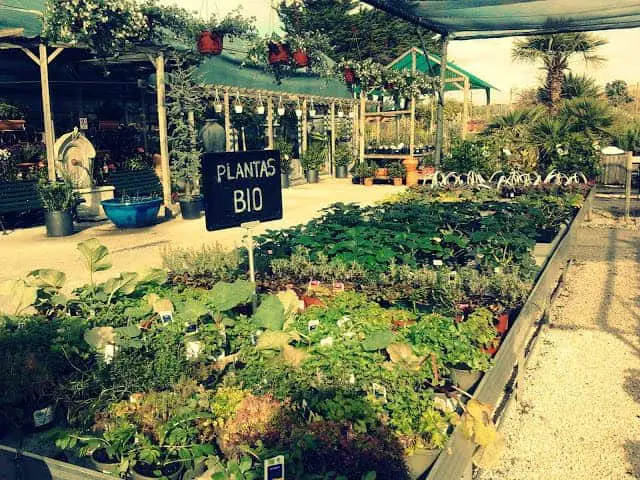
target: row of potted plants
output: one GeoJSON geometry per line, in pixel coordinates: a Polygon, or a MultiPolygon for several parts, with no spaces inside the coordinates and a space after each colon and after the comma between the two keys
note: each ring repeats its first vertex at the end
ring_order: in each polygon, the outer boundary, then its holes
{"type": "Polygon", "coordinates": [[[295,478],[371,478],[417,478],[441,451],[453,426],[461,421],[481,448],[491,448],[496,432],[490,421],[491,407],[469,399],[459,390],[471,390],[480,373],[491,367],[491,358],[530,287],[535,268],[531,263],[531,250],[544,231],[555,231],[576,212],[578,190],[531,190],[510,201],[439,203],[423,189],[411,189],[391,202],[374,207],[335,206],[309,224],[259,237],[256,263],[259,275],[257,286],[245,281],[245,256],[214,249],[174,257],[169,283],[166,271],[128,272],[98,283],[94,273],[111,268],[107,249],[94,239],[77,246],[88,268],[88,284],[65,296],[63,273],[45,269],[32,272],[27,279],[0,286],[0,336],[3,366],[0,381],[4,387],[29,382],[30,389],[12,388],[13,396],[1,398],[0,411],[20,424],[56,403],[71,427],[60,432],[58,446],[69,452],[91,455],[100,469],[140,478],[177,477],[186,472],[208,472],[216,478],[252,478],[263,475],[263,460],[285,454],[287,474],[295,478]],[[38,341],[27,342],[33,331],[42,331],[38,341]],[[487,432],[489,440],[473,432],[487,432]]]}

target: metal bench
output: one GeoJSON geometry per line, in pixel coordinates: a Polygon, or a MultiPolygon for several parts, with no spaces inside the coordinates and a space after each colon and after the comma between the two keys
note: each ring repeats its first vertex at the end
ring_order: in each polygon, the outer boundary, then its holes
{"type": "Polygon", "coordinates": [[[43,209],[43,205],[37,189],[37,182],[33,181],[19,181],[17,182],[4,182],[0,183],[0,227],[4,235],[8,234],[2,220],[2,216],[9,213],[18,213],[43,209]]]}

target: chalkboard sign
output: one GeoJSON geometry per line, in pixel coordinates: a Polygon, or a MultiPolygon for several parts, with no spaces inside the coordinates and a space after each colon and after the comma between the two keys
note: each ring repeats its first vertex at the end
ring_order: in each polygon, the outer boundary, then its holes
{"type": "Polygon", "coordinates": [[[282,203],[280,152],[271,150],[224,153],[205,153],[202,160],[204,199],[206,218],[206,228],[210,231],[239,226],[244,223],[255,221],[267,221],[281,219],[283,214],[282,203]]]}

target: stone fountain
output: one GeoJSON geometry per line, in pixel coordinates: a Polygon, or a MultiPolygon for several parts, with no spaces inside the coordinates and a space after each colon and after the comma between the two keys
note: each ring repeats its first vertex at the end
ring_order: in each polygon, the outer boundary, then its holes
{"type": "Polygon", "coordinates": [[[54,150],[56,161],[56,171],[65,172],[70,176],[76,186],[76,192],[86,201],[79,205],[77,210],[80,218],[87,220],[99,220],[107,218],[100,201],[114,199],[114,186],[96,186],[93,177],[93,166],[96,153],[92,144],[76,127],[74,130],[61,136],[55,143],[54,150]]]}

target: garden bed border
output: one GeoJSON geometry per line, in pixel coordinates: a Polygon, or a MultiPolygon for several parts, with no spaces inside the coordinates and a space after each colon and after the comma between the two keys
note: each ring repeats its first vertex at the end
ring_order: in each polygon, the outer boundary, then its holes
{"type": "MultiPolygon", "coordinates": [[[[505,395],[513,397],[516,393],[530,351],[529,347],[540,330],[540,326],[547,322],[549,309],[567,265],[569,250],[583,222],[590,218],[592,205],[596,190],[595,185],[588,194],[582,207],[566,228],[562,228],[551,243],[551,249],[536,278],[536,282],[505,340],[496,354],[493,367],[484,375],[474,394],[479,401],[497,406],[505,395]]],[[[472,457],[476,449],[476,445],[464,436],[459,426],[453,433],[443,451],[427,476],[426,480],[435,480],[470,479],[472,457]]],[[[498,409],[498,416],[505,410],[498,409]]]]}

